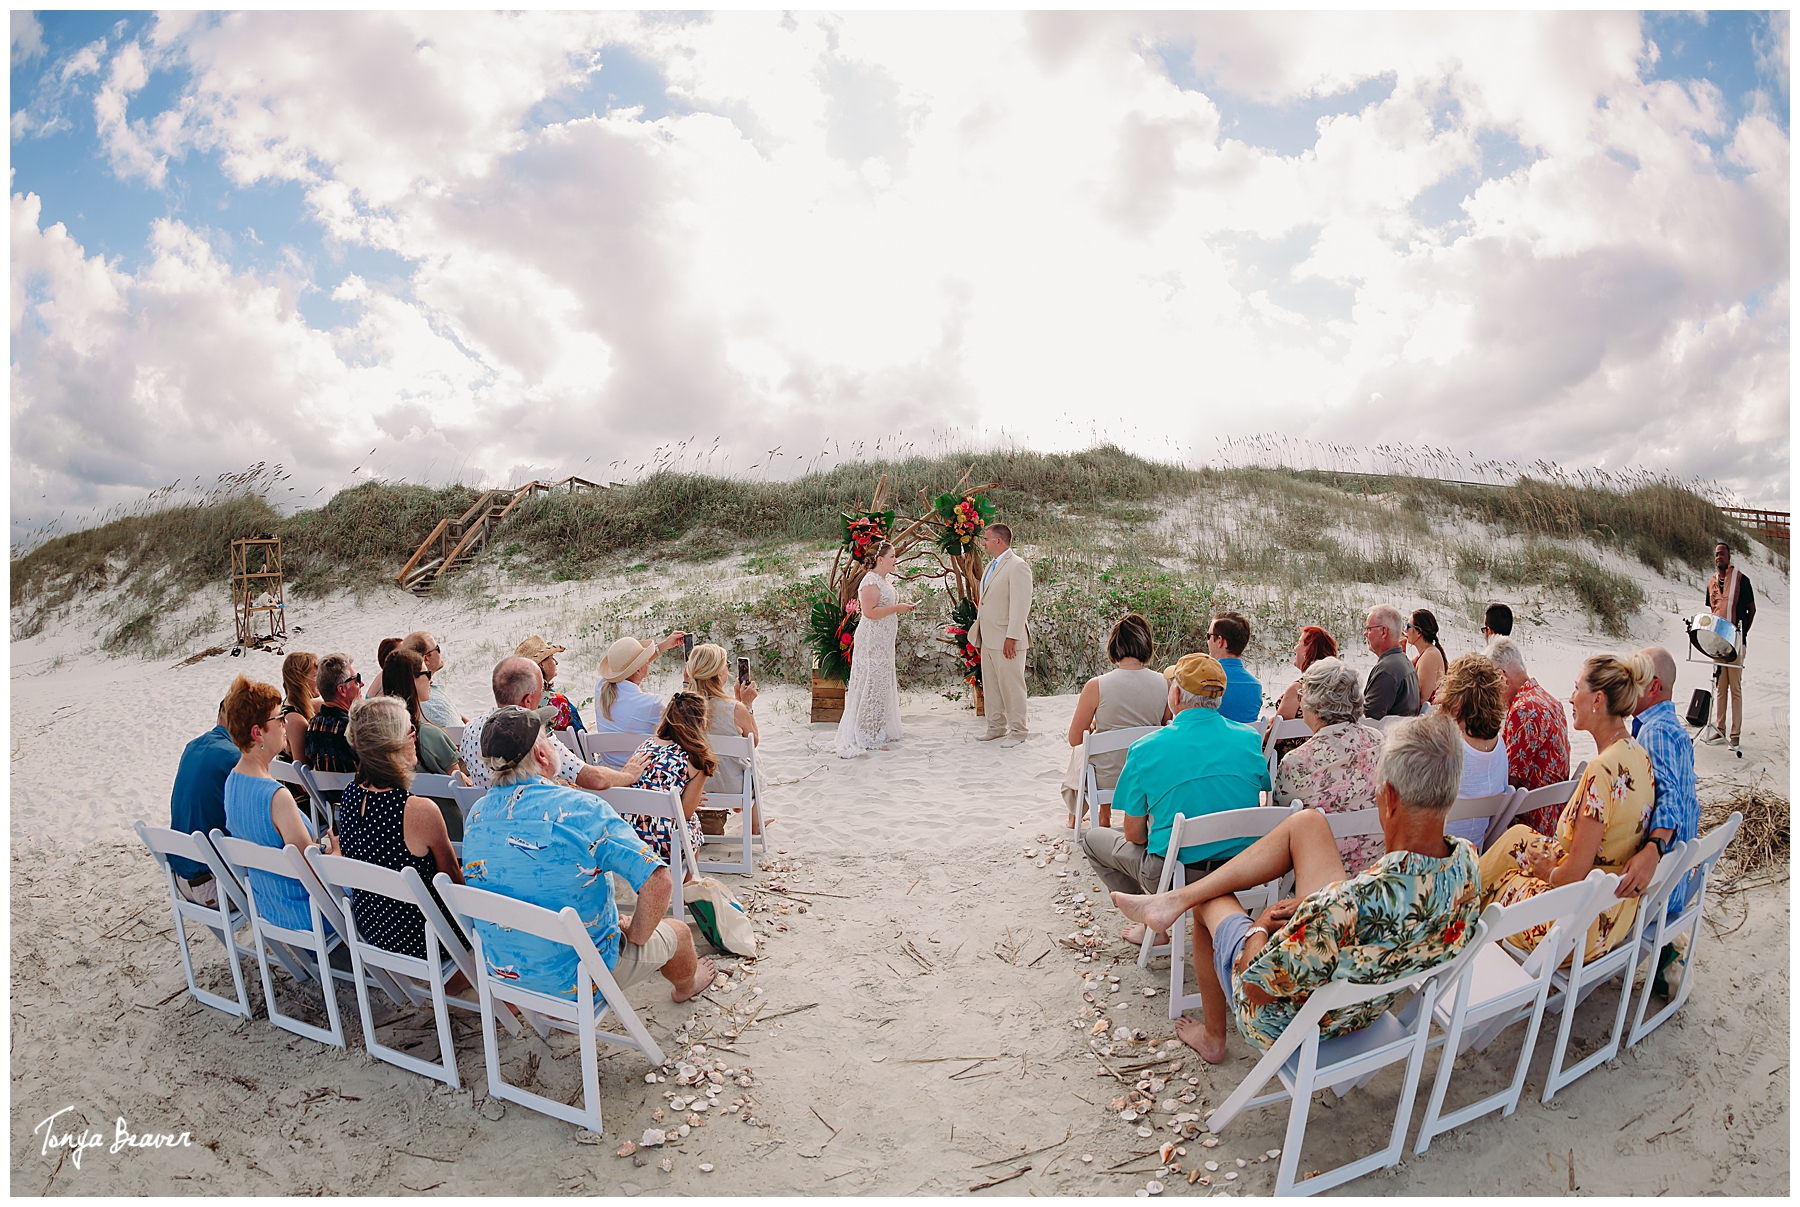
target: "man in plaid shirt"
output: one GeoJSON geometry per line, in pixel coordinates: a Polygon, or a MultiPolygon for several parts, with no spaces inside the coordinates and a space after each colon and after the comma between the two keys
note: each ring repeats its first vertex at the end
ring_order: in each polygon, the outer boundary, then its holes
{"type": "MultiPolygon", "coordinates": [[[[1632,728],[1633,736],[1650,757],[1656,797],[1644,845],[1626,865],[1615,893],[1621,898],[1639,895],[1654,874],[1661,857],[1674,843],[1693,840],[1698,833],[1699,815],[1693,744],[1672,702],[1677,664],[1666,648],[1650,647],[1641,651],[1655,666],[1655,678],[1640,695],[1632,728]]],[[[1686,900],[1687,884],[1677,885],[1670,899],[1669,914],[1679,913],[1686,900]]]]}
{"type": "MultiPolygon", "coordinates": [[[[1510,637],[1495,637],[1485,651],[1505,680],[1508,709],[1501,736],[1507,750],[1509,783],[1531,790],[1569,779],[1569,750],[1568,725],[1563,705],[1528,676],[1521,649],[1510,637]]],[[[1514,818],[1546,836],[1552,835],[1563,807],[1549,805],[1514,818]]]]}

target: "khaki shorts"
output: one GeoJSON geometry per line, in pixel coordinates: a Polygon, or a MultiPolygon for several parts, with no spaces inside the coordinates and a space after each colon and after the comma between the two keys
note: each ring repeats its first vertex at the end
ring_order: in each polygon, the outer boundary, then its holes
{"type": "Polygon", "coordinates": [[[622,938],[618,958],[611,972],[615,981],[622,989],[655,975],[677,954],[680,938],[687,930],[686,923],[672,918],[664,918],[658,925],[647,943],[640,947],[622,938]]]}

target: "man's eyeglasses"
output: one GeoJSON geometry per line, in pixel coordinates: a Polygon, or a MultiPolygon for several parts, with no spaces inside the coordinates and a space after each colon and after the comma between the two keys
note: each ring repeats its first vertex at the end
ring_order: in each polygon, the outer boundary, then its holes
{"type": "Polygon", "coordinates": [[[432,648],[424,652],[422,656],[429,657],[440,652],[440,647],[434,646],[432,648]]]}
{"type": "Polygon", "coordinates": [[[348,679],[347,682],[354,682],[358,684],[363,684],[364,680],[362,675],[360,672],[348,679]]]}

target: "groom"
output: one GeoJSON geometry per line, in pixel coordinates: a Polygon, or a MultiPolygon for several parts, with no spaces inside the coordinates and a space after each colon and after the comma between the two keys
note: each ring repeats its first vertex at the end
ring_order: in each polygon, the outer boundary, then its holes
{"type": "Polygon", "coordinates": [[[980,662],[988,729],[978,740],[1005,739],[1001,746],[1010,747],[1022,743],[1027,737],[1025,655],[1028,644],[1027,618],[1032,601],[1033,575],[1026,561],[1011,550],[1012,533],[1008,524],[987,524],[982,537],[983,546],[992,559],[982,579],[977,615],[968,637],[981,650],[980,662]]]}

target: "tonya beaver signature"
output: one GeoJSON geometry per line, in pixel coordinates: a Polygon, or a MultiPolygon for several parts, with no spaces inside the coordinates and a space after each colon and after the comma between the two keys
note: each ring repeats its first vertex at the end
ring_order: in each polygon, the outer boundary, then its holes
{"type": "MultiPolygon", "coordinates": [[[[54,1149],[72,1149],[74,1167],[79,1170],[85,1150],[98,1147],[106,1142],[103,1134],[97,1131],[65,1131],[59,1134],[53,1126],[57,1118],[75,1108],[70,1104],[41,1121],[32,1131],[45,1133],[40,1152],[45,1154],[54,1149]]],[[[190,1132],[134,1134],[123,1116],[116,1119],[115,1138],[108,1152],[115,1155],[127,1148],[189,1147],[193,1143],[190,1132]]]]}

